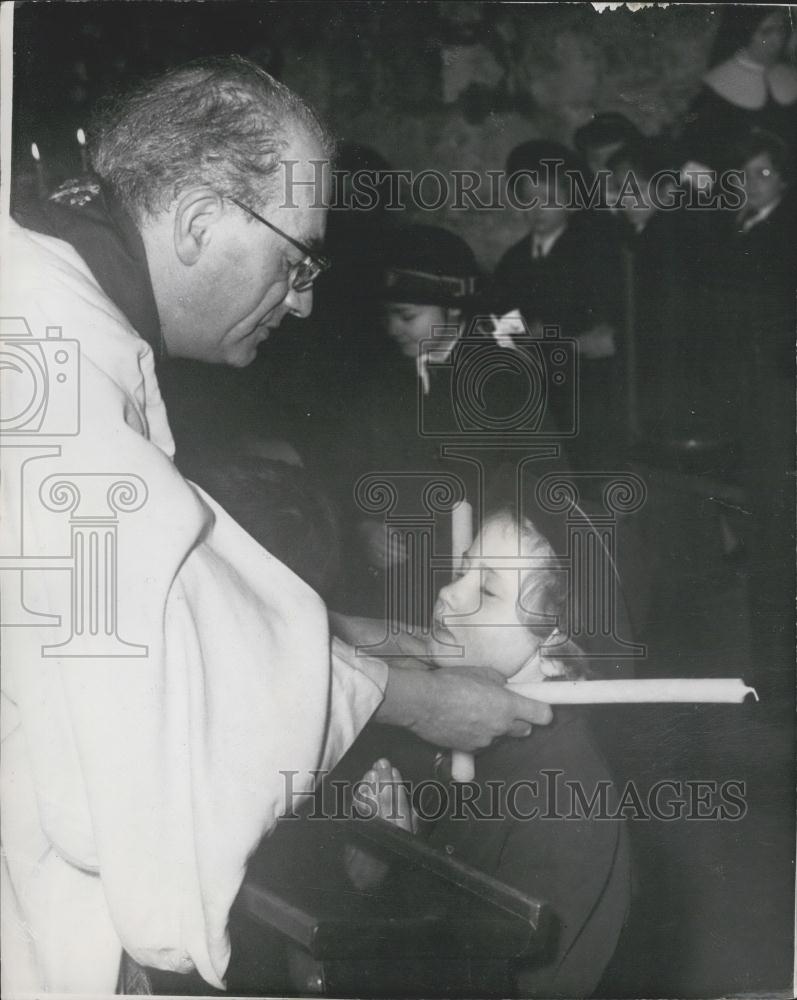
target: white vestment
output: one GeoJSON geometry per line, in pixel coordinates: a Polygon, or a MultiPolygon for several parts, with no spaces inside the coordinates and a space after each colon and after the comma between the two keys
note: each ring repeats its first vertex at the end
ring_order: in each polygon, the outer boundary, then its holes
{"type": "Polygon", "coordinates": [[[98,285],[82,259],[64,242],[8,224],[0,316],[25,318],[36,343],[14,343],[4,414],[22,413],[34,384],[13,358],[46,372],[44,403],[31,401],[29,426],[6,420],[2,439],[4,536],[0,556],[4,592],[2,700],[3,994],[113,994],[122,947],[144,965],[181,971],[194,967],[215,987],[221,987],[230,955],[226,921],[250,855],[278,818],[312,787],[312,770],[334,765],[382,700],[387,668],[329,637],[325,606],[314,592],[249,536],[205,493],[182,478],[172,462],[173,442],[154,372],[152,352],[98,285]]]}

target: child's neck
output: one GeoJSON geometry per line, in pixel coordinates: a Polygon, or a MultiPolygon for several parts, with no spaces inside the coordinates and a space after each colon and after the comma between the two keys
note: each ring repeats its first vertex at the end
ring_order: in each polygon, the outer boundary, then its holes
{"type": "Polygon", "coordinates": [[[534,654],[521,666],[519,670],[507,678],[507,684],[530,683],[537,683],[545,680],[546,676],[543,671],[541,665],[541,653],[539,647],[534,654]]]}

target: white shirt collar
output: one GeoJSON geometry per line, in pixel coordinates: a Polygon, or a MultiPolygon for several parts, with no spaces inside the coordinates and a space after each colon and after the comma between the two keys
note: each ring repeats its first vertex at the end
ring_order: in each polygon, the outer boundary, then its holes
{"type": "MultiPolygon", "coordinates": [[[[431,386],[429,369],[430,365],[441,364],[448,360],[459,338],[455,336],[447,342],[441,339],[439,347],[436,343],[432,350],[420,351],[416,358],[416,369],[418,377],[422,384],[425,396],[429,394],[431,386]]],[[[528,331],[519,311],[515,309],[501,317],[493,316],[493,338],[499,347],[512,350],[518,349],[513,340],[513,335],[528,335],[528,331]]]]}
{"type": "Polygon", "coordinates": [[[782,198],[779,198],[744,220],[741,229],[744,234],[766,219],[771,215],[781,202],[782,198]]]}
{"type": "Polygon", "coordinates": [[[432,351],[419,351],[416,360],[416,368],[417,374],[423,386],[424,395],[428,395],[431,387],[429,365],[444,363],[450,357],[458,338],[454,336],[449,342],[441,341],[439,345],[435,345],[432,351]]]}
{"type": "Polygon", "coordinates": [[[547,257],[553,247],[568,227],[566,222],[551,233],[541,234],[532,233],[530,243],[532,258],[539,257],[547,257]],[[539,248],[539,252],[535,254],[535,248],[539,248]]]}

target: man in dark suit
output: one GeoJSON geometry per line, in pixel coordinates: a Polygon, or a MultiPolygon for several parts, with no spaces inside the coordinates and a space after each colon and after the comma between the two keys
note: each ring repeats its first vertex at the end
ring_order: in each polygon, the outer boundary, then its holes
{"type": "Polygon", "coordinates": [[[794,238],[797,210],[788,149],[779,136],[755,129],[737,145],[734,160],[744,172],[745,203],[718,239],[713,283],[719,343],[723,346],[721,373],[726,383],[729,411],[739,444],[740,467],[751,513],[750,552],[750,594],[760,687],[786,705],[793,702],[794,596],[794,526],[795,504],[793,476],[795,439],[794,347],[797,324],[797,251],[794,238]]]}
{"type": "Polygon", "coordinates": [[[707,371],[711,351],[705,335],[704,307],[697,305],[707,260],[709,215],[681,205],[688,191],[679,185],[674,152],[655,138],[640,137],[630,140],[609,159],[613,203],[616,207],[623,250],[624,326],[628,340],[633,340],[633,378],[640,411],[636,429],[643,440],[663,445],[704,432],[708,397],[706,393],[707,371]]]}
{"type": "MultiPolygon", "coordinates": [[[[586,169],[566,146],[545,140],[533,140],[516,147],[508,157],[507,172],[516,208],[523,213],[530,232],[503,255],[494,275],[496,300],[504,311],[518,308],[532,332],[546,326],[558,326],[561,336],[574,338],[578,341],[580,432],[568,449],[574,465],[592,468],[614,460],[622,433],[622,377],[619,364],[620,273],[618,244],[612,219],[604,212],[590,212],[579,198],[576,181],[586,177],[586,169]]],[[[553,414],[556,419],[558,404],[556,386],[549,386],[553,414]]]]}

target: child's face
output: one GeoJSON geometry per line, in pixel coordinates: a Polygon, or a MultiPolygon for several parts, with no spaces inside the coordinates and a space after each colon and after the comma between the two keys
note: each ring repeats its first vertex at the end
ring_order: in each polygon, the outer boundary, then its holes
{"type": "Polygon", "coordinates": [[[385,310],[385,328],[387,333],[397,344],[404,355],[411,358],[416,357],[423,341],[429,340],[432,336],[434,327],[439,327],[447,323],[447,309],[438,305],[425,305],[409,303],[388,303],[385,310]]]}
{"type": "MultiPolygon", "coordinates": [[[[531,632],[527,624],[522,624],[519,618],[521,587],[528,574],[539,570],[501,567],[502,561],[528,555],[528,549],[520,546],[518,526],[508,517],[497,517],[486,522],[473,544],[463,558],[462,567],[453,581],[441,589],[435,607],[435,632],[443,641],[465,647],[461,661],[441,656],[437,662],[441,666],[459,662],[464,666],[489,667],[508,677],[516,673],[536,652],[543,640],[531,632]]],[[[544,610],[527,607],[526,611],[544,610]]]]}
{"type": "Polygon", "coordinates": [[[763,152],[747,161],[744,165],[744,189],[747,199],[747,206],[754,211],[760,211],[779,199],[785,190],[786,184],[782,177],[773,164],[770,154],[763,152]]]}

